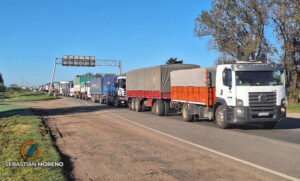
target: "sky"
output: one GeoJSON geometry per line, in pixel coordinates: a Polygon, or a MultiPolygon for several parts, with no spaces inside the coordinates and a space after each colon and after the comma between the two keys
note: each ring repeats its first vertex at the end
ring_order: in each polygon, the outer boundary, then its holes
{"type": "MultiPolygon", "coordinates": [[[[197,0],[115,0],[108,1],[104,0],[26,0],[0,0],[0,71],[3,76],[6,86],[13,84],[33,86],[41,85],[50,82],[54,64],[54,59],[67,55],[95,56],[96,59],[121,60],[124,72],[140,68],[164,64],[168,58],[175,57],[189,64],[195,64],[205,67],[214,66],[214,62],[217,57],[217,53],[208,49],[207,44],[208,38],[198,39],[194,34],[194,19],[204,10],[209,10],[211,6],[211,1],[197,0]]],[[[73,80],[75,76],[90,72],[95,73],[118,73],[118,67],[64,67],[57,65],[54,81],[73,80]]]]}

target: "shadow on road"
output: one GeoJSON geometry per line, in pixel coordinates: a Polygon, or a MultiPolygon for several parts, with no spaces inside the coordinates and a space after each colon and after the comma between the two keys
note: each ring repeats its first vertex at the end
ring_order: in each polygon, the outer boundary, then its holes
{"type": "Polygon", "coordinates": [[[3,118],[15,116],[32,116],[32,114],[29,108],[22,108],[18,109],[9,110],[1,112],[0,113],[0,118],[3,118]]]}
{"type": "MultiPolygon", "coordinates": [[[[110,106],[77,106],[75,107],[57,108],[33,108],[33,110],[36,114],[40,116],[49,115],[65,115],[77,113],[90,113],[98,111],[105,110],[115,109],[114,107],[110,106]]],[[[121,109],[123,108],[119,108],[117,109],[121,109]]]]}
{"type": "MultiPolygon", "coordinates": [[[[279,130],[290,129],[296,129],[300,128],[300,119],[294,118],[286,118],[286,119],[279,122],[273,130],[275,129],[279,130]]],[[[261,130],[266,129],[260,124],[244,124],[240,125],[237,125],[232,128],[235,128],[245,130],[261,130]]]]}

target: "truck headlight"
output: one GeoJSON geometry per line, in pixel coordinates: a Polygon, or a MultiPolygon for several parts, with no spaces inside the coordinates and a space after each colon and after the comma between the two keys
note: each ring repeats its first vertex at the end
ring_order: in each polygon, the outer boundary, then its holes
{"type": "Polygon", "coordinates": [[[281,101],[281,105],[284,106],[287,104],[287,98],[283,98],[281,101]]]}
{"type": "Polygon", "coordinates": [[[236,102],[237,102],[237,106],[243,106],[243,101],[239,99],[237,99],[236,102]]]}
{"type": "Polygon", "coordinates": [[[281,109],[282,114],[283,113],[287,110],[283,107],[281,109]]]}
{"type": "Polygon", "coordinates": [[[237,110],[236,111],[239,116],[242,116],[244,113],[244,109],[242,108],[237,108],[237,110]]]}

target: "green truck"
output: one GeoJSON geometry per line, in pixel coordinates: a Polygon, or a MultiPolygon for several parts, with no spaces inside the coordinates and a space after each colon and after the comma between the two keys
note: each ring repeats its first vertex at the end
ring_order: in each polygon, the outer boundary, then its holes
{"type": "Polygon", "coordinates": [[[86,96],[86,88],[85,86],[87,82],[97,77],[91,76],[77,76],[74,80],[74,90],[75,98],[80,99],[84,99],[86,96]]]}

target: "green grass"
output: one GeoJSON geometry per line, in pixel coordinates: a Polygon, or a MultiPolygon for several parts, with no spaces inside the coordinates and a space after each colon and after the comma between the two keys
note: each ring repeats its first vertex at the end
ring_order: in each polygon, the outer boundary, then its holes
{"type": "Polygon", "coordinates": [[[295,104],[297,105],[289,105],[285,106],[287,107],[287,111],[292,112],[300,112],[300,104],[295,104]]]}
{"type": "Polygon", "coordinates": [[[57,99],[57,97],[52,96],[48,96],[47,94],[40,92],[21,91],[20,91],[15,91],[17,92],[0,92],[0,102],[18,102],[31,101],[35,101],[50,100],[57,99]]]}
{"type": "Polygon", "coordinates": [[[54,146],[50,136],[40,119],[36,117],[28,107],[24,106],[0,105],[0,180],[67,180],[63,174],[63,167],[5,167],[5,162],[26,162],[27,160],[22,157],[20,151],[23,144],[30,141],[36,142],[39,146],[40,154],[39,152],[39,157],[34,160],[30,160],[30,162],[60,162],[60,157],[54,146]]]}

